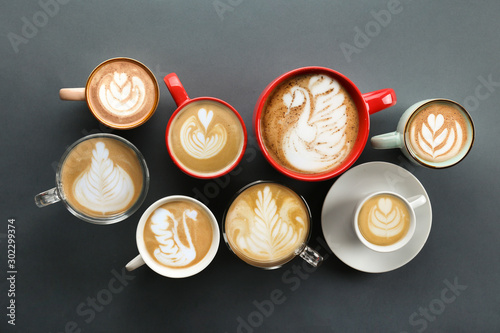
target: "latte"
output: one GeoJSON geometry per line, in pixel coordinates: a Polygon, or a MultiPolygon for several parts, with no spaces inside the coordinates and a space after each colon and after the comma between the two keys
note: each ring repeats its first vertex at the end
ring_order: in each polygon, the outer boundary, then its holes
{"type": "Polygon", "coordinates": [[[266,102],[261,116],[262,136],[266,149],[274,160],[287,169],[300,173],[320,173],[332,170],[339,166],[348,156],[352,149],[357,138],[359,124],[358,111],[354,102],[345,88],[340,85],[338,81],[325,74],[307,74],[293,77],[280,84],[270,95],[266,102]]]}
{"type": "Polygon", "coordinates": [[[105,124],[114,128],[132,128],[140,125],[152,116],[157,106],[159,98],[159,90],[157,82],[154,76],[148,68],[135,60],[124,58],[115,58],[107,61],[97,67],[92,73],[88,81],[86,91],[88,105],[96,117],[105,124]]]}
{"type": "Polygon", "coordinates": [[[185,170],[192,174],[206,177],[223,172],[233,166],[241,156],[245,140],[243,127],[237,115],[229,107],[214,101],[203,100],[191,103],[177,113],[169,123],[167,144],[173,159],[185,170]]]}
{"type": "Polygon", "coordinates": [[[428,104],[416,111],[407,124],[407,140],[410,151],[419,159],[424,163],[428,162],[433,163],[442,163],[452,159],[469,149],[471,142],[468,132],[468,127],[471,128],[469,118],[459,106],[453,103],[444,101],[439,101],[428,104]]]}
{"type": "Polygon", "coordinates": [[[309,234],[310,222],[310,217],[308,209],[301,197],[287,187],[274,183],[263,182],[249,187],[241,192],[232,203],[225,216],[225,232],[228,244],[236,255],[249,264],[259,267],[268,268],[280,266],[293,258],[304,245],[309,234]]]}
{"type": "Polygon", "coordinates": [[[403,239],[410,229],[410,212],[405,202],[396,196],[388,194],[378,194],[365,201],[358,214],[358,224],[360,233],[366,240],[372,244],[382,246],[392,245],[403,239]]]}
{"type": "Polygon", "coordinates": [[[212,245],[213,236],[212,223],[210,218],[205,211],[198,205],[190,201],[184,200],[177,200],[168,202],[155,209],[147,219],[144,228],[143,236],[146,249],[149,256],[158,264],[171,268],[186,268],[197,264],[206,256],[212,245]]]}
{"type": "Polygon", "coordinates": [[[76,145],[68,154],[62,163],[60,174],[61,188],[66,202],[76,211],[91,217],[99,218],[119,215],[127,211],[136,203],[144,189],[144,171],[141,162],[134,150],[119,140],[107,137],[98,137],[86,140],[76,145]]]}

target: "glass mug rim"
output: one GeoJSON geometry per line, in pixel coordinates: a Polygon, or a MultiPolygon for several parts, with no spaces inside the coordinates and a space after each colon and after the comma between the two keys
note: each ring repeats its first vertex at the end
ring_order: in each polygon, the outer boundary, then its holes
{"type": "Polygon", "coordinates": [[[56,185],[57,193],[68,210],[75,216],[87,222],[100,225],[104,225],[116,223],[124,220],[132,215],[136,212],[145,200],[149,187],[150,174],[145,160],[141,152],[129,141],[117,135],[106,133],[96,133],[81,138],[73,143],[66,149],[59,162],[56,174],[56,185]],[[83,213],[74,208],[68,203],[63,189],[62,178],[62,170],[65,160],[75,147],[81,143],[94,138],[107,138],[116,140],[124,144],[135,153],[141,166],[143,178],[143,186],[140,194],[136,202],[127,210],[119,214],[106,217],[93,217],[83,213]]]}
{"type": "Polygon", "coordinates": [[[88,107],[91,112],[98,121],[107,126],[112,128],[121,130],[126,129],[132,129],[144,124],[146,122],[152,117],[156,110],[159,104],[160,98],[160,92],[159,85],[156,78],[153,73],[146,65],[139,61],[135,59],[127,57],[115,57],[106,60],[97,65],[92,71],[89,75],[85,87],[85,100],[88,107]],[[156,97],[155,102],[153,106],[149,111],[146,117],[135,123],[132,123],[132,125],[126,125],[114,124],[107,121],[98,115],[98,114],[91,105],[89,93],[90,89],[90,84],[93,78],[97,73],[100,69],[109,63],[117,61],[128,61],[133,63],[144,69],[149,76],[152,80],[154,84],[156,97]]]}
{"type": "Polygon", "coordinates": [[[200,97],[186,99],[183,103],[179,105],[170,117],[165,132],[165,141],[169,155],[176,166],[187,175],[200,179],[213,179],[224,175],[232,171],[242,160],[246,150],[248,140],[246,127],[242,118],[235,108],[228,103],[218,98],[205,96],[200,97]],[[239,122],[242,130],[243,142],[237,157],[234,161],[222,169],[212,173],[198,173],[184,166],[175,156],[172,149],[169,138],[172,125],[175,119],[190,105],[197,102],[205,102],[207,101],[217,103],[222,105],[230,110],[235,115],[239,122]]]}
{"type": "Polygon", "coordinates": [[[418,102],[415,104],[420,104],[413,110],[406,120],[404,124],[403,134],[403,142],[405,150],[408,152],[414,161],[423,166],[433,169],[445,169],[456,165],[465,159],[472,149],[475,139],[475,126],[472,118],[468,111],[462,105],[457,102],[450,99],[444,98],[434,98],[418,102]],[[450,164],[447,164],[442,166],[438,166],[427,163],[417,156],[407,141],[409,129],[408,127],[411,122],[418,113],[425,107],[436,102],[443,102],[452,104],[456,106],[466,118],[471,128],[471,135],[472,137],[468,145],[467,150],[459,159],[450,164]]]}
{"type": "Polygon", "coordinates": [[[309,206],[304,197],[288,186],[278,181],[270,180],[258,180],[250,183],[244,186],[237,191],[232,197],[229,201],[229,204],[225,210],[223,216],[221,223],[221,226],[223,238],[226,245],[232,254],[237,258],[247,264],[254,267],[265,270],[272,270],[280,268],[291,261],[296,257],[306,248],[311,236],[312,230],[312,214],[309,206]],[[232,248],[229,243],[225,228],[226,224],[226,220],[227,214],[230,208],[236,199],[246,190],[250,188],[260,184],[276,184],[284,187],[288,189],[297,195],[302,201],[306,209],[306,213],[308,218],[308,227],[307,234],[302,244],[294,251],[294,255],[286,261],[274,266],[268,267],[264,267],[252,264],[248,262],[236,254],[236,253],[232,248]]]}
{"type": "Polygon", "coordinates": [[[151,204],[144,212],[139,220],[136,230],[136,242],[139,253],[147,266],[155,272],[165,277],[174,278],[183,278],[192,276],[199,273],[209,266],[215,257],[218,251],[220,240],[220,235],[218,223],[216,218],[212,211],[207,206],[197,199],[183,195],[170,195],[157,200],[151,204]],[[204,257],[199,262],[192,266],[185,268],[171,268],[155,262],[149,254],[146,248],[144,240],[144,231],[146,223],[153,212],[162,205],[174,201],[188,201],[198,206],[206,213],[209,218],[212,229],[212,241],[209,249],[204,257]]]}
{"type": "Polygon", "coordinates": [[[368,108],[361,92],[357,86],[346,76],[339,72],[329,68],[318,66],[309,66],[294,69],[286,72],[273,79],[264,89],[259,97],[254,109],[253,125],[256,138],[261,151],[267,161],[276,169],[287,176],[298,180],[309,181],[318,181],[327,180],[338,176],[350,168],[356,161],[364,150],[369,136],[370,120],[368,108]],[[286,80],[292,77],[311,73],[323,73],[328,74],[340,82],[341,85],[350,95],[356,106],[359,120],[358,133],[353,149],[340,165],[330,170],[316,173],[302,173],[287,168],[282,165],[272,157],[267,148],[262,137],[261,124],[263,110],[269,98],[278,86],[286,80]]]}

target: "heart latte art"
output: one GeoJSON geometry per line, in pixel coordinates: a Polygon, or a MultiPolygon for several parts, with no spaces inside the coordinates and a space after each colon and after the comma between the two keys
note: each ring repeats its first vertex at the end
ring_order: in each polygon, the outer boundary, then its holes
{"type": "Polygon", "coordinates": [[[357,137],[358,127],[358,119],[357,110],[351,98],[345,89],[334,79],[326,75],[315,74],[295,77],[281,84],[270,96],[264,109],[262,123],[263,137],[266,147],[277,161],[284,166],[292,170],[303,173],[317,173],[330,170],[341,164],[351,151],[357,137]]]}
{"type": "Polygon", "coordinates": [[[229,245],[240,258],[253,265],[263,267],[270,267],[277,266],[293,258],[296,252],[304,243],[309,231],[309,216],[305,204],[299,196],[284,186],[272,183],[261,183],[244,190],[234,201],[227,212],[225,222],[225,229],[229,245]]]}
{"type": "Polygon", "coordinates": [[[103,78],[99,90],[99,97],[102,104],[108,111],[120,117],[133,114],[141,108],[144,102],[146,90],[145,85],[141,78],[134,76],[130,76],[123,72],[116,72],[107,74],[103,78]]]}

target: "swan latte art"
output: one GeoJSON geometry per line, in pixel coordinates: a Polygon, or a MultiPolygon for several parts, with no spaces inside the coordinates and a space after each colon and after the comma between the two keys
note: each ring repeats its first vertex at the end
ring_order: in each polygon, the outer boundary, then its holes
{"type": "Polygon", "coordinates": [[[221,172],[231,167],[239,159],[244,143],[244,131],[239,119],[232,110],[222,104],[212,101],[204,100],[191,103],[177,113],[169,125],[167,144],[173,159],[185,169],[196,175],[207,176],[221,172]]]}
{"type": "Polygon", "coordinates": [[[309,234],[310,218],[308,209],[301,197],[287,187],[274,183],[264,183],[253,185],[241,192],[229,207],[225,217],[225,230],[228,244],[236,255],[246,262],[252,265],[265,268],[277,267],[292,259],[305,243],[309,234]]]}
{"type": "Polygon", "coordinates": [[[130,128],[135,127],[143,123],[153,114],[156,109],[159,98],[159,92],[156,80],[150,70],[145,66],[135,60],[124,58],[118,58],[107,61],[96,68],[92,74],[87,84],[87,99],[89,106],[98,119],[107,125],[116,128],[130,128]]]}
{"type": "Polygon", "coordinates": [[[142,193],[144,184],[142,167],[139,159],[135,152],[128,146],[116,139],[102,137],[88,139],[76,145],[69,153],[62,163],[61,172],[61,183],[64,196],[68,204],[77,211],[91,217],[111,217],[124,213],[134,205],[142,193]]]}
{"type": "Polygon", "coordinates": [[[192,202],[184,200],[179,200],[166,203],[155,209],[148,218],[144,228],[143,238],[148,255],[158,264],[171,268],[185,268],[190,267],[200,262],[208,253],[212,244],[213,235],[212,224],[210,218],[204,210],[198,205],[192,202]]]}
{"type": "Polygon", "coordinates": [[[357,138],[359,125],[358,112],[354,102],[347,91],[333,78],[324,74],[307,74],[293,77],[283,82],[272,92],[267,101],[262,114],[262,137],[267,150],[274,160],[286,168],[299,173],[320,173],[334,169],[344,161],[351,151],[357,138]]]}
{"type": "Polygon", "coordinates": [[[372,197],[365,201],[358,214],[358,226],[362,236],[369,242],[375,245],[386,246],[394,244],[403,239],[408,232],[410,227],[410,213],[404,201],[397,197],[389,194],[380,194],[372,197]]]}

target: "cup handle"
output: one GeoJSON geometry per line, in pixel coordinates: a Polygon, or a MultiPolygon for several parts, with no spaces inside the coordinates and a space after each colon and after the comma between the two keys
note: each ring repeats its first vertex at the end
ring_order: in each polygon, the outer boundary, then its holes
{"type": "Polygon", "coordinates": [[[60,89],[59,94],[61,100],[81,101],[86,100],[85,89],[86,88],[62,88],[64,89],[60,89]]]}
{"type": "Polygon", "coordinates": [[[410,205],[413,209],[417,208],[423,205],[427,202],[427,200],[424,195],[417,195],[407,199],[410,205]]]}
{"type": "Polygon", "coordinates": [[[401,147],[401,135],[397,132],[390,132],[392,133],[380,134],[382,135],[373,136],[371,139],[371,144],[374,149],[388,149],[397,148],[401,147]]]}
{"type": "Polygon", "coordinates": [[[309,264],[314,267],[318,267],[322,262],[323,258],[318,252],[311,248],[306,245],[299,254],[299,256],[303,259],[309,264]]]}
{"type": "Polygon", "coordinates": [[[35,196],[35,201],[36,205],[40,208],[47,206],[60,201],[62,199],[61,198],[57,189],[58,188],[52,188],[52,189],[42,192],[35,196]]]}
{"type": "Polygon", "coordinates": [[[189,99],[188,95],[178,77],[175,73],[170,73],[164,77],[164,81],[174,100],[177,106],[181,105],[189,99]]]}
{"type": "Polygon", "coordinates": [[[372,114],[392,106],[396,104],[397,100],[396,95],[394,89],[389,88],[379,90],[363,94],[362,95],[367,107],[369,114],[372,114]]]}
{"type": "Polygon", "coordinates": [[[136,269],[145,264],[145,263],[141,255],[140,254],[138,255],[128,263],[127,264],[125,267],[127,270],[128,271],[132,271],[136,269]]]}

